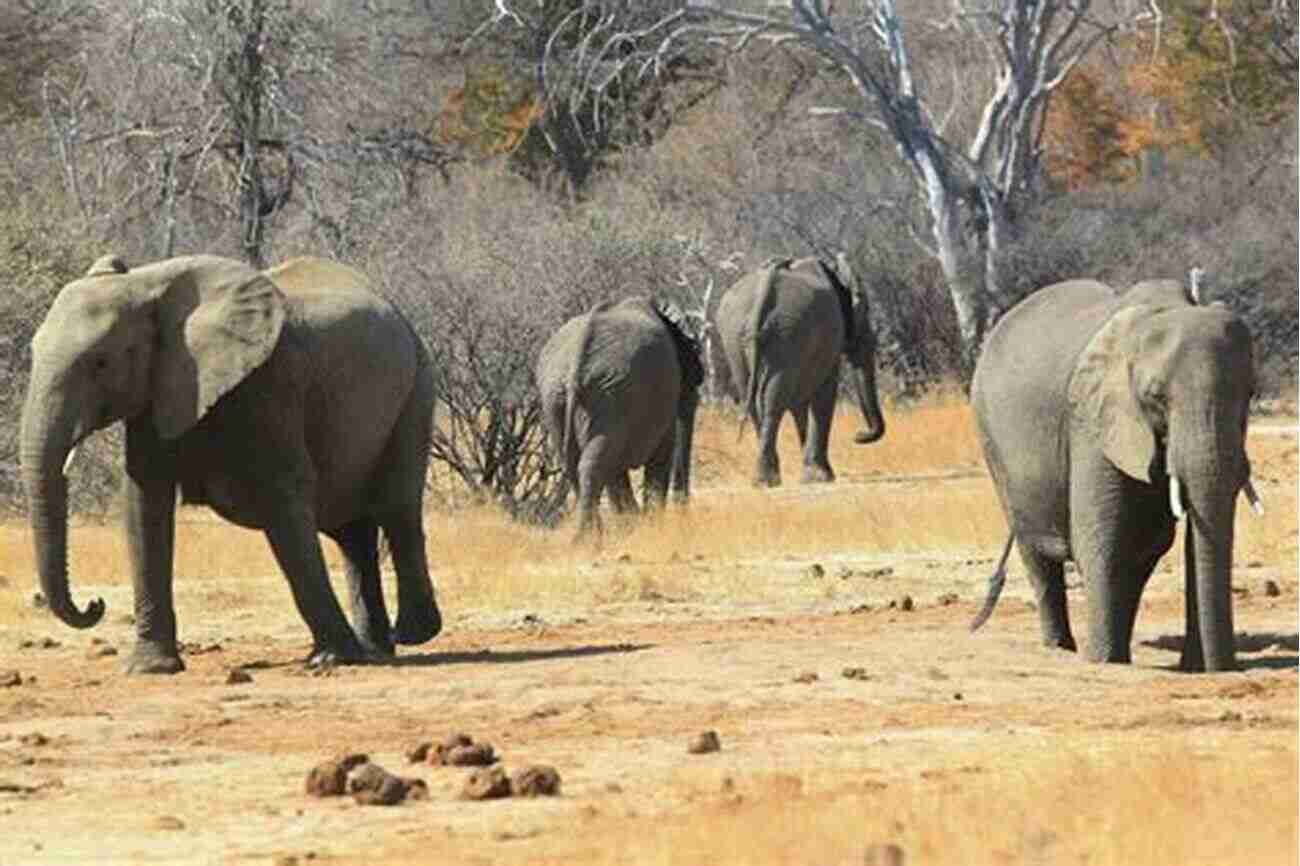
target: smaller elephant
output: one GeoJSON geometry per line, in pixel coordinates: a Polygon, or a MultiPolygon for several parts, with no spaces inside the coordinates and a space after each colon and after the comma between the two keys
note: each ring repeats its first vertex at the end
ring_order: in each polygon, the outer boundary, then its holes
{"type": "Polygon", "coordinates": [[[649,509],[663,505],[671,482],[675,500],[687,501],[694,420],[703,373],[700,349],[680,311],[669,303],[641,297],[598,304],[589,312],[570,319],[545,343],[534,370],[551,443],[577,493],[578,538],[601,529],[597,511],[602,492],[607,489],[616,513],[636,509],[628,472],[644,466],[644,503],[649,509]]]}
{"type": "Polygon", "coordinates": [[[21,420],[21,456],[40,582],[51,612],[73,628],[91,628],[105,613],[100,599],[80,610],[71,598],[67,568],[67,468],[84,437],[119,420],[125,422],[125,532],[134,586],[136,645],[125,665],[129,673],[175,673],[185,668],[179,654],[173,592],[176,493],[189,504],[205,504],[234,525],[263,530],[314,643],[307,662],[313,665],[391,655],[394,643],[421,643],[437,635],[442,621],[427,568],[422,503],[435,399],[433,370],[425,346],[400,312],[372,291],[363,275],[338,263],[301,257],[260,273],[244,263],[209,255],[184,256],[133,268],[110,254],[59,292],[32,342],[32,372],[21,420]],[[353,618],[350,626],[329,581],[317,533],[331,536],[344,554],[353,618]],[[398,582],[397,627],[391,629],[381,590],[377,543],[381,529],[389,542],[398,582]]]}
{"type": "Polygon", "coordinates": [[[866,294],[858,284],[846,257],[841,254],[833,265],[817,258],[775,260],[736,282],[722,296],[715,315],[716,333],[726,360],[731,384],[756,429],[760,444],[754,476],[756,485],[776,486],[782,483],[776,446],[780,422],[786,411],[793,415],[803,453],[802,482],[833,482],[835,475],[829,460],[828,445],[839,387],[842,357],[849,362],[852,384],[867,427],[854,436],[858,444],[874,443],[885,434],[885,422],[879,405],[875,374],[875,342],[866,294]]]}
{"type": "Polygon", "coordinates": [[[983,606],[970,627],[977,628],[989,617],[1005,579],[1005,565],[1014,541],[1027,570],[1037,601],[1043,643],[1067,650],[1077,649],[1068,616],[1063,567],[1066,560],[1075,562],[1087,588],[1088,659],[1099,662],[1129,663],[1134,624],[1144,586],[1175,538],[1175,522],[1186,518],[1184,563],[1186,634],[1180,664],[1185,670],[1229,670],[1236,667],[1231,584],[1236,498],[1241,492],[1258,511],[1246,449],[1249,402],[1254,388],[1251,335],[1243,321],[1221,306],[1202,303],[1175,280],[1143,281],[1122,294],[1097,281],[1075,280],[1043,288],[1010,310],[990,332],[973,374],[971,400],[983,452],[1011,532],[983,606]]]}

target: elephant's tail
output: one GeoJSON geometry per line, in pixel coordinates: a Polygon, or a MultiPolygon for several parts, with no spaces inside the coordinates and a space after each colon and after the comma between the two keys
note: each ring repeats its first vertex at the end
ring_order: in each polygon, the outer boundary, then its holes
{"type": "Polygon", "coordinates": [[[1010,533],[1007,540],[995,570],[988,580],[988,589],[983,605],[972,621],[969,628],[972,632],[980,628],[991,615],[999,598],[1006,580],[1006,564],[1012,548],[1015,537],[1014,533],[1010,533]]]}
{"type": "Polygon", "coordinates": [[[574,490],[578,488],[578,475],[579,449],[576,441],[575,416],[580,397],[582,366],[584,358],[589,350],[593,331],[593,323],[596,313],[609,304],[601,304],[589,312],[583,320],[569,368],[565,377],[564,394],[564,421],[562,445],[562,458],[566,474],[574,490]]]}
{"type": "MultiPolygon", "coordinates": [[[[765,312],[774,304],[777,272],[790,266],[792,258],[780,258],[767,261],[760,272],[761,287],[751,310],[748,332],[749,375],[745,407],[747,416],[754,426],[756,433],[760,433],[758,403],[767,372],[765,365],[761,364],[760,339],[765,312]]],[[[744,420],[740,422],[742,433],[744,420]]]]}

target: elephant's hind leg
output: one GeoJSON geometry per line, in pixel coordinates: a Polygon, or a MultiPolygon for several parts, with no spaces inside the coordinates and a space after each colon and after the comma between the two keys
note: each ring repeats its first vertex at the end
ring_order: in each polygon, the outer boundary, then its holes
{"type": "Polygon", "coordinates": [[[838,373],[834,372],[817,388],[810,405],[811,423],[808,437],[802,443],[804,448],[802,478],[802,483],[827,483],[835,481],[835,474],[829,461],[829,441],[839,383],[838,373]]]}
{"type": "Polygon", "coordinates": [[[327,533],[339,546],[344,558],[349,589],[352,626],[367,653],[379,656],[393,656],[393,645],[388,616],[382,592],[378,553],[378,525],[370,518],[362,518],[327,533]]]}
{"type": "Polygon", "coordinates": [[[420,644],[432,639],[441,631],[442,619],[429,573],[421,509],[417,506],[408,505],[384,516],[380,522],[389,544],[398,584],[398,616],[393,635],[396,643],[407,645],[420,644]]]}
{"type": "Polygon", "coordinates": [[[1073,651],[1077,649],[1069,621],[1063,563],[1049,558],[1027,546],[1023,541],[1017,540],[1017,546],[1021,559],[1027,570],[1031,586],[1034,592],[1039,615],[1042,640],[1045,646],[1073,651]]]}

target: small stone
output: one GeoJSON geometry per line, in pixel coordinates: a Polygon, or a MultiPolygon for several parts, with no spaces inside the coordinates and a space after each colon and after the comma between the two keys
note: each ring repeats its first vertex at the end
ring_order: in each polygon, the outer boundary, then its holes
{"type": "Polygon", "coordinates": [[[247,671],[240,668],[233,668],[228,673],[225,682],[228,685],[245,684],[253,682],[253,677],[247,671]]]}
{"type": "Polygon", "coordinates": [[[511,783],[504,770],[498,766],[476,769],[467,776],[461,794],[462,799],[475,800],[494,799],[508,797],[511,791],[511,783]]]}
{"type": "Polygon", "coordinates": [[[818,563],[812,563],[806,568],[805,572],[808,577],[815,579],[819,579],[825,576],[825,571],[822,565],[818,563]]]}
{"type": "Polygon", "coordinates": [[[862,667],[845,667],[841,672],[843,677],[847,679],[860,680],[864,681],[871,679],[866,669],[862,667]]]}
{"type": "Polygon", "coordinates": [[[902,848],[895,844],[873,844],[866,849],[864,860],[864,866],[905,866],[905,857],[902,848]]]}
{"type": "Polygon", "coordinates": [[[953,692],[953,699],[956,701],[960,701],[964,700],[963,692],[953,692]]]}
{"type": "Polygon", "coordinates": [[[19,743],[24,746],[33,747],[40,747],[50,744],[50,738],[39,732],[33,732],[19,737],[19,743]]]}
{"type": "Polygon", "coordinates": [[[870,605],[866,603],[862,603],[849,608],[849,614],[854,615],[869,613],[872,609],[870,605]]]}
{"type": "Polygon", "coordinates": [[[118,650],[114,647],[110,645],[97,645],[89,648],[86,654],[87,659],[93,659],[106,657],[110,657],[118,655],[118,650]]]}
{"type": "Polygon", "coordinates": [[[53,649],[61,646],[61,642],[49,637],[44,637],[37,643],[37,647],[43,649],[53,649]]]}
{"type": "Polygon", "coordinates": [[[8,670],[4,671],[0,671],[0,687],[12,687],[22,685],[23,681],[22,675],[16,670],[8,670]]]}
{"type": "Polygon", "coordinates": [[[556,796],[560,793],[561,778],[555,768],[545,765],[535,765],[516,772],[510,779],[511,790],[513,795],[523,797],[556,796]]]}
{"type": "Polygon", "coordinates": [[[940,606],[949,606],[956,603],[960,600],[958,594],[951,592],[946,592],[937,597],[936,604],[940,606]]]}
{"type": "Polygon", "coordinates": [[[1267,597],[1279,597],[1281,594],[1281,589],[1278,583],[1272,579],[1264,580],[1263,587],[1263,594],[1267,597]]]}
{"type": "Polygon", "coordinates": [[[716,731],[708,730],[698,734],[689,741],[687,747],[687,752],[691,754],[706,754],[720,751],[721,746],[719,737],[716,731]]]}
{"type": "Polygon", "coordinates": [[[793,682],[803,684],[810,684],[819,681],[819,676],[816,672],[806,671],[797,675],[793,678],[793,682]]]}
{"type": "Polygon", "coordinates": [[[174,816],[164,815],[155,819],[152,823],[155,829],[166,830],[183,830],[186,826],[184,822],[174,816]]]}

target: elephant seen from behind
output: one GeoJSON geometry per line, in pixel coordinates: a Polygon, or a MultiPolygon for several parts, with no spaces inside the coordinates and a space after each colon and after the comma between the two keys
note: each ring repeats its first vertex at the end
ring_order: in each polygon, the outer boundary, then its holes
{"type": "Polygon", "coordinates": [[[1074,651],[1062,566],[1073,559],[1084,580],[1087,599],[1087,658],[1097,662],[1129,662],[1133,629],[1142,592],[1157,563],[1174,542],[1176,521],[1186,518],[1184,562],[1186,631],[1180,662],[1184,670],[1226,671],[1236,668],[1231,583],[1236,498],[1241,491],[1258,510],[1246,450],[1247,414],[1254,386],[1251,336],[1244,322],[1219,304],[1203,305],[1176,280],[1142,282],[1121,294],[1096,281],[1076,280],[1045,287],[1010,310],[991,331],[976,365],[970,394],[981,445],[1011,532],[985,603],[971,627],[978,628],[991,612],[1005,577],[1005,565],[1013,540],[1027,569],[1037,602],[1044,644],[1074,651]]]}
{"type": "Polygon", "coordinates": [[[79,442],[96,430],[122,420],[126,428],[125,528],[134,588],[136,644],[126,664],[128,672],[167,673],[181,671],[172,587],[176,489],[188,503],[206,504],[229,522],[264,531],[314,642],[307,661],[314,665],[391,655],[394,643],[421,643],[437,635],[442,622],[427,567],[421,509],[434,407],[434,380],[426,348],[400,312],[370,290],[365,277],[350,268],[320,259],[296,259],[263,273],[226,258],[196,254],[130,269],[119,257],[106,256],[59,292],[33,340],[31,376],[21,420],[20,451],[41,587],[51,611],[69,626],[90,628],[104,616],[102,600],[80,610],[71,599],[67,570],[67,469],[79,442]],[[328,534],[344,552],[353,623],[349,624],[329,582],[317,532],[328,534]],[[377,537],[381,527],[390,545],[398,582],[398,618],[391,632],[380,584],[377,537]]]}
{"type": "Polygon", "coordinates": [[[603,303],[565,323],[543,346],[534,371],[551,445],[577,495],[578,538],[601,531],[598,508],[603,490],[617,513],[637,510],[628,472],[644,466],[644,504],[648,509],[662,506],[671,487],[676,501],[688,500],[694,422],[703,370],[699,345],[681,311],[668,302],[639,297],[603,303]]]}
{"type": "Polygon", "coordinates": [[[848,362],[849,378],[866,426],[854,436],[858,444],[874,443],[885,434],[885,423],[878,399],[875,369],[875,337],[870,318],[868,301],[845,256],[840,255],[833,264],[818,258],[774,260],[733,284],[721,297],[713,319],[733,388],[760,438],[754,478],[755,485],[779,486],[781,477],[776,445],[780,422],[785,413],[793,415],[803,453],[802,482],[833,482],[835,475],[829,460],[828,445],[840,381],[842,357],[848,362]]]}

